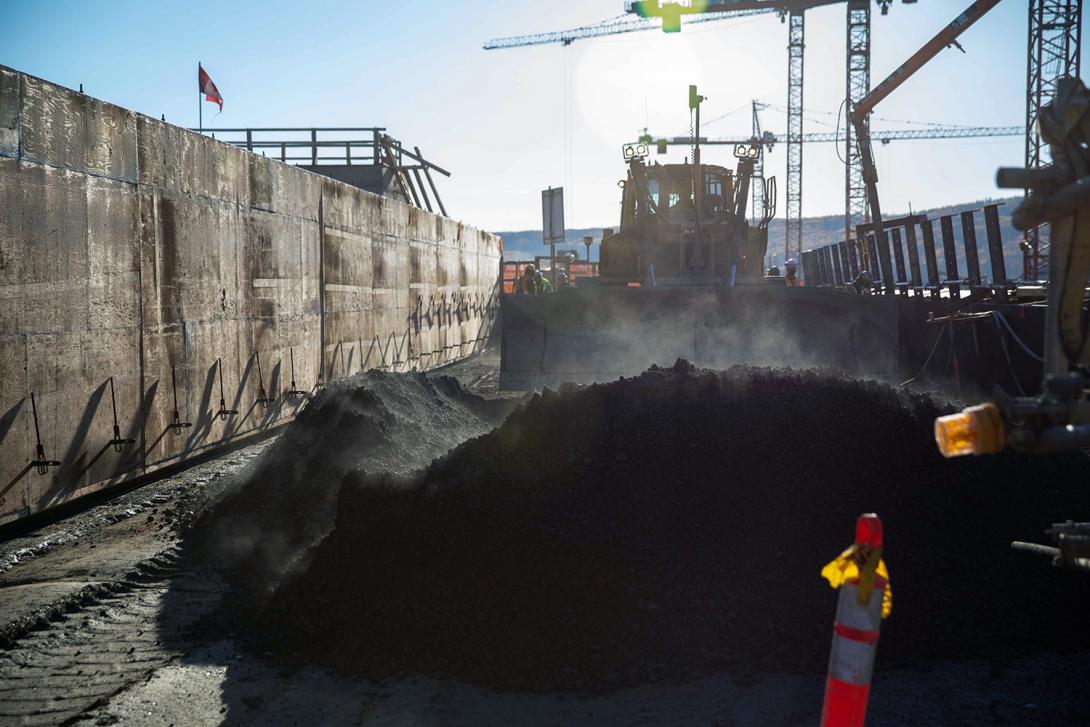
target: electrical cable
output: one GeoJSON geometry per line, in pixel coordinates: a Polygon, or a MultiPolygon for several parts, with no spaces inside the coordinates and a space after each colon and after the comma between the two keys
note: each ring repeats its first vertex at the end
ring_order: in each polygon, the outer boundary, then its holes
{"type": "Polygon", "coordinates": [[[921,376],[926,370],[942,338],[950,324],[948,323],[944,323],[928,356],[920,371],[913,377],[901,383],[900,386],[903,387],[913,382],[921,376]]]}
{"type": "MultiPolygon", "coordinates": [[[[976,128],[981,125],[971,125],[900,119],[872,115],[870,118],[880,121],[913,125],[931,126],[943,128],[976,128]]],[[[828,116],[840,115],[841,111],[835,112],[817,109],[807,108],[807,113],[812,114],[820,114],[828,116]]],[[[765,104],[768,108],[786,113],[786,107],[775,104],[765,104]]],[[[840,104],[843,106],[844,102],[840,104]]]]}
{"type": "Polygon", "coordinates": [[[996,321],[996,327],[997,333],[1008,368],[1010,374],[1020,395],[1025,397],[1025,392],[1015,372],[1010,358],[1008,349],[1004,335],[996,321]]]}
{"type": "Polygon", "coordinates": [[[744,109],[748,109],[752,106],[748,103],[714,118],[710,120],[703,122],[703,126],[707,126],[727,118],[735,114],[744,109]]]}
{"type": "Polygon", "coordinates": [[[1002,315],[999,311],[993,311],[993,315],[998,321],[1002,323],[1012,338],[1026,354],[1035,360],[1043,363],[1044,359],[1029,348],[1015,332],[1007,320],[1002,315]]]}
{"type": "MultiPolygon", "coordinates": [[[[840,126],[841,114],[847,103],[847,98],[841,102],[841,103],[838,109],[835,131],[838,141],[834,145],[836,149],[838,158],[846,167],[849,163],[848,160],[840,156],[839,144],[840,134],[840,126]]],[[[845,129],[845,139],[847,142],[847,129],[845,129]]],[[[850,158],[850,149],[846,149],[846,150],[850,158]]]]}

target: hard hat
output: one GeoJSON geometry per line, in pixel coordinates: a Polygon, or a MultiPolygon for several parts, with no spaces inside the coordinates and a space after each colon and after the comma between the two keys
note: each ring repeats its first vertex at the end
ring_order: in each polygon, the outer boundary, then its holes
{"type": "Polygon", "coordinates": [[[785,261],[785,267],[797,267],[797,261],[793,258],[791,258],[785,261]]]}
{"type": "Polygon", "coordinates": [[[536,268],[534,264],[532,263],[531,263],[526,266],[525,271],[528,274],[533,274],[536,272],[536,268]]]}

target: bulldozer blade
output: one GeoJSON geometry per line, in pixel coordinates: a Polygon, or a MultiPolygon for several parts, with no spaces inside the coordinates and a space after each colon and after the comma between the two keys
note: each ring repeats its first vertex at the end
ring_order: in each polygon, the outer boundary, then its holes
{"type": "Polygon", "coordinates": [[[594,383],[637,374],[653,364],[669,366],[681,357],[700,367],[721,368],[736,364],[803,367],[830,367],[856,375],[888,376],[898,369],[898,302],[891,297],[861,296],[828,289],[787,288],[769,285],[749,285],[730,288],[703,286],[648,288],[596,286],[543,295],[505,295],[501,302],[502,326],[500,388],[511,390],[533,390],[565,383],[594,383]]]}

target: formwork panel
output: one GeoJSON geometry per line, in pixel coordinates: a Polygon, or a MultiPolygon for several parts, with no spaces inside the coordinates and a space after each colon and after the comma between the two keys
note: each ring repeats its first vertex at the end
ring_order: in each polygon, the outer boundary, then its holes
{"type": "Polygon", "coordinates": [[[296,318],[306,315],[317,321],[316,303],[308,294],[317,284],[318,272],[315,258],[310,260],[311,265],[305,267],[300,242],[308,232],[316,237],[315,224],[299,219],[251,210],[248,220],[246,247],[241,257],[244,262],[242,288],[244,306],[252,320],[255,342],[263,347],[267,339],[276,340],[275,330],[283,318],[296,318]]]}
{"type": "Polygon", "coordinates": [[[381,214],[383,199],[369,192],[329,179],[324,179],[321,186],[322,222],[326,227],[359,233],[365,231],[369,232],[382,224],[381,214]]]}
{"type": "Polygon", "coordinates": [[[4,302],[0,316],[0,332],[9,333],[83,329],[87,324],[87,204],[86,177],[62,170],[5,158],[0,160],[0,203],[4,212],[0,218],[0,297],[4,302]]]}
{"type": "Polygon", "coordinates": [[[239,350],[239,340],[252,340],[251,324],[241,314],[248,303],[240,288],[240,249],[246,245],[247,224],[238,206],[163,191],[141,195],[141,257],[144,303],[145,379],[157,389],[148,415],[149,465],[187,456],[253,427],[245,417],[256,396],[247,391],[243,378],[248,375],[249,353],[239,350]],[[173,411],[173,388],[171,384],[171,365],[175,366],[180,419],[193,425],[177,433],[170,430],[173,411]],[[241,413],[225,420],[214,416],[220,406],[218,359],[222,359],[224,396],[227,409],[238,409],[241,413]]]}
{"type": "Polygon", "coordinates": [[[323,318],[325,330],[326,358],[326,376],[331,379],[343,377],[349,368],[346,347],[352,345],[354,363],[359,364],[359,342],[364,338],[371,339],[374,333],[373,318],[374,297],[372,287],[373,266],[371,237],[369,232],[358,234],[327,228],[324,233],[324,305],[323,318]]]}
{"type": "Polygon", "coordinates": [[[20,148],[20,133],[21,83],[20,76],[9,69],[0,66],[0,156],[17,156],[20,148]]]}
{"type": "Polygon", "coordinates": [[[249,205],[253,208],[316,221],[318,213],[318,200],[322,187],[322,177],[277,160],[255,155],[246,155],[249,166],[249,205]]]}
{"type": "Polygon", "coordinates": [[[438,345],[435,288],[438,270],[435,242],[410,242],[409,247],[409,259],[410,323],[414,344],[414,353],[418,358],[416,363],[418,367],[427,367],[432,356],[438,345]]]}
{"type": "Polygon", "coordinates": [[[140,322],[139,243],[138,239],[139,205],[135,185],[90,176],[87,180],[87,267],[88,325],[91,330],[107,328],[132,328],[140,322]]]}
{"type": "Polygon", "coordinates": [[[430,243],[434,243],[439,239],[437,222],[438,216],[437,214],[423,210],[417,210],[416,224],[415,225],[413,239],[420,242],[430,243]]]}
{"type": "MultiPolygon", "coordinates": [[[[409,302],[408,273],[409,254],[407,242],[383,233],[372,240],[372,286],[375,335],[385,353],[385,366],[399,370],[408,367],[409,302]]],[[[381,361],[372,358],[371,365],[381,365],[381,361]]]]}
{"type": "Polygon", "coordinates": [[[250,166],[247,152],[236,147],[172,125],[140,115],[138,119],[139,159],[139,184],[162,188],[177,194],[211,198],[232,204],[250,205],[250,166]]]}
{"type": "Polygon", "coordinates": [[[156,423],[163,421],[165,431],[172,408],[172,398],[169,361],[175,361],[179,406],[183,419],[193,424],[178,435],[169,434],[163,438],[157,448],[147,453],[149,464],[160,464],[174,459],[186,457],[221,442],[234,433],[245,413],[248,402],[239,379],[238,322],[222,320],[187,321],[181,332],[147,336],[145,345],[149,355],[145,362],[145,373],[161,381],[156,402],[159,416],[149,418],[150,430],[158,436],[156,423]],[[220,406],[219,360],[223,362],[223,392],[226,408],[239,410],[240,414],[222,419],[216,416],[220,406]],[[153,355],[153,348],[159,348],[172,354],[180,348],[182,352],[181,360],[163,355],[153,355]]]}
{"type": "Polygon", "coordinates": [[[424,210],[409,206],[407,210],[405,233],[405,240],[412,242],[421,242],[430,241],[434,236],[434,226],[429,218],[428,213],[424,210]],[[432,233],[433,234],[429,234],[429,227],[432,233]]]}
{"type": "Polygon", "coordinates": [[[28,387],[35,395],[40,433],[47,458],[62,462],[45,476],[34,472],[28,483],[27,501],[32,512],[48,509],[69,499],[138,473],[140,467],[139,418],[141,394],[139,356],[139,333],[134,329],[92,331],[67,331],[27,335],[28,387]],[[119,454],[109,444],[113,436],[113,408],[109,381],[112,376],[121,436],[137,442],[123,445],[119,454]]]}
{"type": "Polygon", "coordinates": [[[138,168],[136,115],[130,111],[82,94],[78,94],[24,74],[22,78],[21,99],[22,156],[30,160],[75,171],[135,182],[138,168]]]}
{"type": "Polygon", "coordinates": [[[160,295],[146,303],[160,309],[163,323],[168,324],[183,320],[238,317],[240,306],[238,287],[238,257],[245,235],[245,224],[237,207],[163,191],[156,195],[156,275],[160,295]]]}
{"type": "Polygon", "coordinates": [[[407,236],[406,231],[409,220],[409,206],[399,201],[388,198],[378,198],[378,209],[379,215],[375,222],[381,221],[382,234],[401,240],[405,240],[407,236]]]}
{"type": "Polygon", "coordinates": [[[0,334],[0,524],[26,513],[28,484],[27,464],[33,459],[33,447],[29,438],[31,424],[29,395],[26,384],[27,363],[25,336],[16,334],[0,334]]]}

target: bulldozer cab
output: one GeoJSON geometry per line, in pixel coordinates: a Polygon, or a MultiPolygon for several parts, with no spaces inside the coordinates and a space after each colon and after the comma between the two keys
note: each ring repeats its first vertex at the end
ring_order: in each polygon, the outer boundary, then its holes
{"type": "Polygon", "coordinates": [[[622,210],[619,232],[603,237],[601,249],[600,282],[606,284],[634,285],[654,287],[682,284],[718,284],[730,286],[739,283],[761,281],[767,242],[767,218],[751,226],[746,218],[746,206],[753,169],[753,159],[740,159],[737,171],[718,165],[648,164],[641,157],[629,161],[628,174],[622,185],[622,210]]]}

